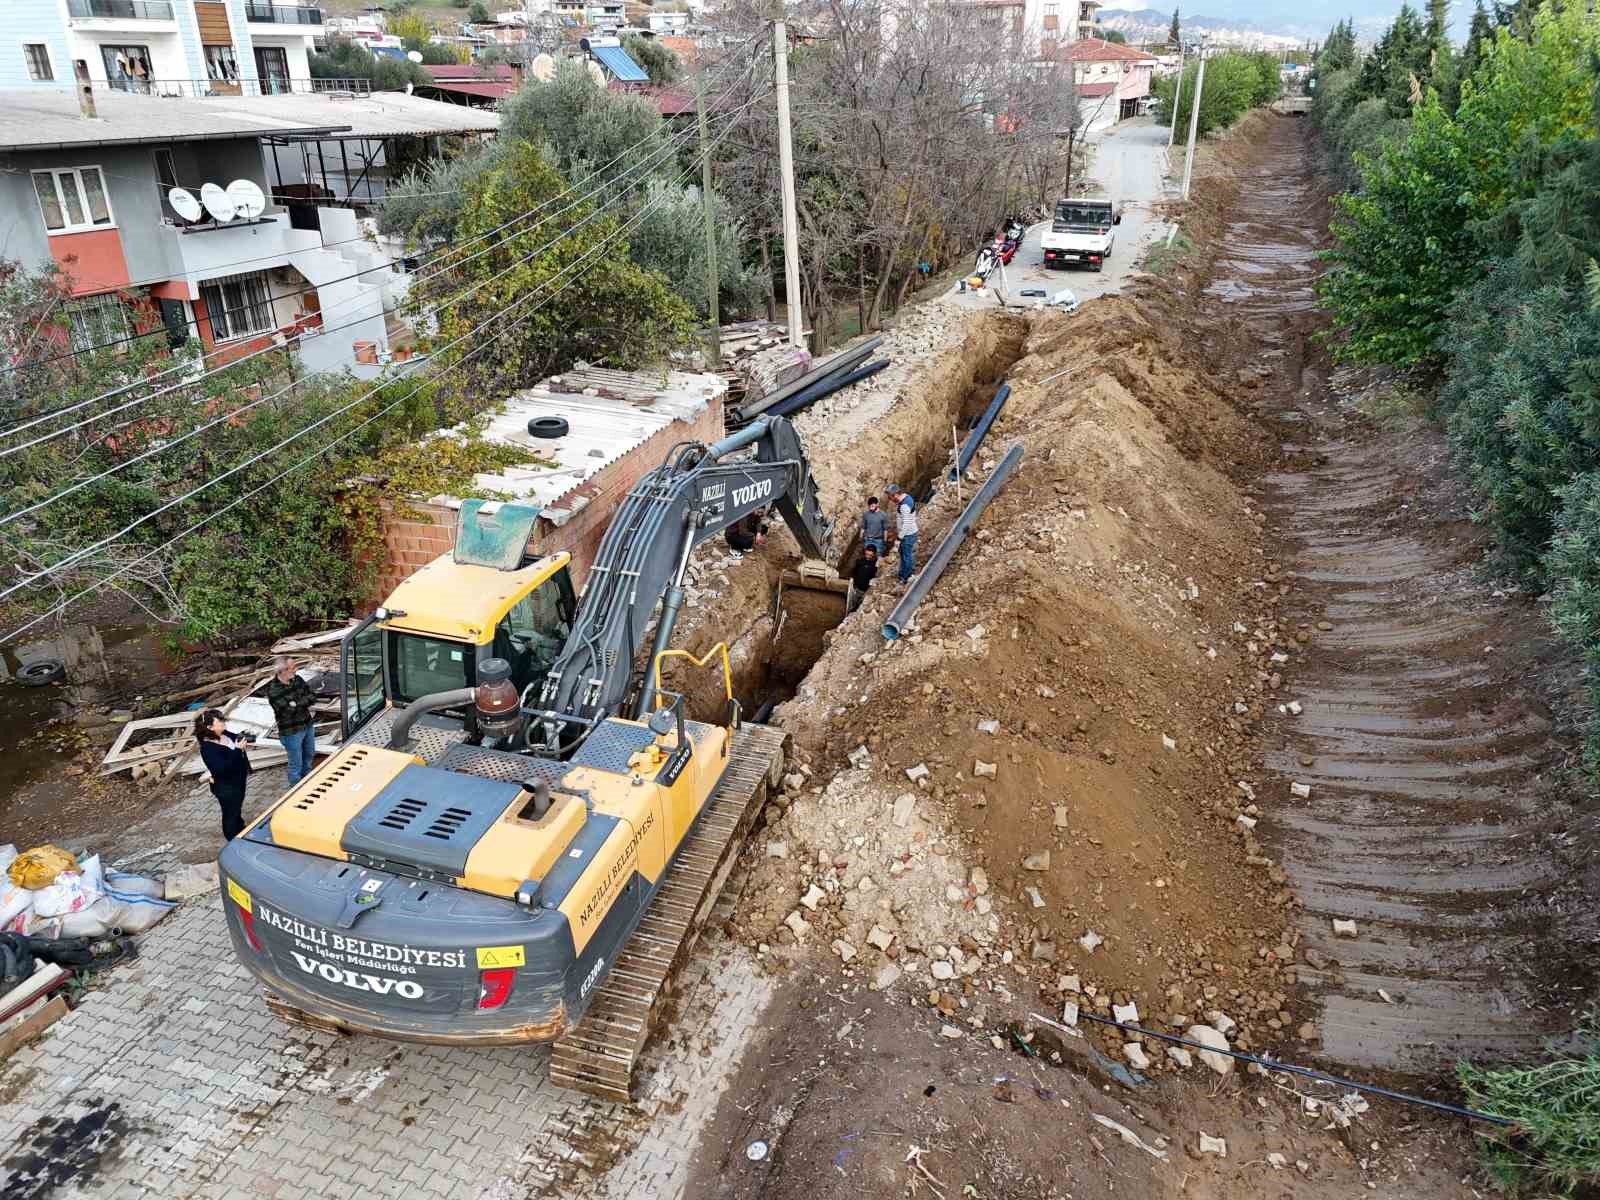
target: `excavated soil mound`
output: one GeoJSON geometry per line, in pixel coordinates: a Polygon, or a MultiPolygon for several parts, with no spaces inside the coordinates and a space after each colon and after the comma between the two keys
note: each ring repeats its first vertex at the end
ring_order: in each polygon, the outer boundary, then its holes
{"type": "MultiPolygon", "coordinates": [[[[982,474],[1015,442],[1026,455],[900,641],[886,644],[878,630],[899,592],[890,578],[827,638],[827,649],[776,721],[794,733],[800,755],[761,844],[737,923],[777,961],[825,948],[884,987],[900,985],[978,1027],[999,1001],[1073,1001],[1092,1011],[1135,999],[1141,1019],[1183,1028],[1222,1012],[1235,1023],[1234,1044],[1253,1048],[1313,1035],[1293,1015],[1293,896],[1249,829],[1258,810],[1247,777],[1257,722],[1279,703],[1280,672],[1309,633],[1279,625],[1275,607],[1288,589],[1260,552],[1260,519],[1229,475],[1270,452],[1266,438],[1188,358],[1180,329],[1153,321],[1138,301],[1108,298],[1072,317],[1037,316],[1010,374],[1014,393],[980,455],[982,474]]],[[[923,508],[922,561],[961,510],[952,486],[923,508]]]]}

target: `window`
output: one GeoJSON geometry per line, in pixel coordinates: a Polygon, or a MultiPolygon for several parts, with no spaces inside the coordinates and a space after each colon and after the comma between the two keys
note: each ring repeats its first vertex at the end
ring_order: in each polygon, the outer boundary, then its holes
{"type": "Polygon", "coordinates": [[[150,93],[153,76],[150,53],[146,45],[102,45],[101,50],[107,79],[112,89],[141,93],[150,93]]]}
{"type": "Polygon", "coordinates": [[[276,327],[265,272],[255,272],[218,279],[202,284],[200,290],[215,343],[271,331],[276,327]]]}
{"type": "Polygon", "coordinates": [[[565,644],[575,611],[575,601],[568,572],[562,570],[514,605],[496,626],[491,649],[492,656],[505,659],[512,667],[512,681],[520,693],[532,684],[541,684],[565,644]]]}
{"type": "Polygon", "coordinates": [[[234,47],[230,45],[204,45],[204,53],[208,79],[213,82],[238,83],[240,73],[234,47]]]}
{"type": "Polygon", "coordinates": [[[48,48],[45,44],[24,44],[24,51],[30,80],[38,81],[50,81],[54,79],[53,70],[49,55],[48,48]]]}
{"type": "Polygon", "coordinates": [[[153,154],[158,183],[159,200],[165,217],[176,224],[180,218],[170,204],[169,195],[172,189],[178,186],[178,180],[174,157],[171,149],[163,147],[155,150],[153,154]]]}
{"type": "Polygon", "coordinates": [[[47,230],[51,233],[63,233],[112,227],[113,220],[101,172],[97,165],[32,172],[33,182],[47,230]]]}
{"type": "Polygon", "coordinates": [[[392,697],[396,705],[408,704],[421,696],[463,688],[474,684],[475,672],[469,676],[468,668],[473,652],[472,647],[462,643],[408,633],[396,633],[391,644],[391,661],[394,678],[392,697]]]}
{"type": "Polygon", "coordinates": [[[65,306],[70,338],[73,349],[80,352],[89,351],[99,347],[113,348],[113,344],[122,342],[129,337],[128,309],[116,294],[108,294],[76,301],[65,306]]]}

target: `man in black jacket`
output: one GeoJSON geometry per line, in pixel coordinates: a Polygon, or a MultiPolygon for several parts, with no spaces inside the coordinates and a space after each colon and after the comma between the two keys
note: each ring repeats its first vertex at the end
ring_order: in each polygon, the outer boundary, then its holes
{"type": "Polygon", "coordinates": [[[311,710],[316,698],[310,687],[296,672],[292,662],[284,655],[275,660],[275,675],[267,684],[267,697],[276,717],[278,737],[287,754],[287,780],[291,788],[310,771],[314,761],[314,727],[311,710]]]}

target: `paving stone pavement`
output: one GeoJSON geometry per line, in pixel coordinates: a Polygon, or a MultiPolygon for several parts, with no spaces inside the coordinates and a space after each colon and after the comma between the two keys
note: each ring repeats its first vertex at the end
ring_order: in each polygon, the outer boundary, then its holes
{"type": "Polygon", "coordinates": [[[748,953],[709,928],[684,975],[682,1017],[641,1064],[640,1105],[630,1109],[552,1087],[544,1048],[470,1048],[406,1045],[299,1029],[268,1014],[255,981],[233,957],[216,894],[188,902],[140,939],[140,959],[111,970],[72,1013],[0,1070],[0,1146],[12,1147],[0,1164],[0,1195],[9,1200],[143,1200],[231,1200],[450,1196],[495,1200],[628,1196],[667,1200],[683,1195],[690,1156],[773,990],[748,953]]]}

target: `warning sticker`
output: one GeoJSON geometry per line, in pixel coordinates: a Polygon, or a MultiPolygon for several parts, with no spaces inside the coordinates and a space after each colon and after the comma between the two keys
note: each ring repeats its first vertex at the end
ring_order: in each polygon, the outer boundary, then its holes
{"type": "Polygon", "coordinates": [[[480,947],[476,949],[477,967],[481,969],[520,967],[525,965],[525,948],[519,944],[510,946],[480,947]]]}
{"type": "Polygon", "coordinates": [[[231,878],[227,882],[228,894],[243,911],[252,912],[252,899],[250,893],[231,878]]]}

